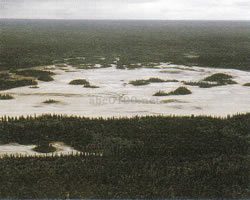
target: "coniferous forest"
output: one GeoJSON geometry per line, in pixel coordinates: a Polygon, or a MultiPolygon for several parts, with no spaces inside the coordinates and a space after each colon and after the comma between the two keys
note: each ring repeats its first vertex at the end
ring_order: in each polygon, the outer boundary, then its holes
{"type": "Polygon", "coordinates": [[[201,117],[143,117],[112,119],[95,119],[46,115],[38,117],[29,117],[11,118],[3,117],[0,123],[0,140],[2,144],[12,143],[31,144],[49,143],[53,141],[63,142],[82,152],[77,155],[42,157],[23,157],[13,156],[0,158],[0,198],[7,198],[169,198],[244,198],[249,197],[249,148],[250,114],[223,118],[201,117]]]}

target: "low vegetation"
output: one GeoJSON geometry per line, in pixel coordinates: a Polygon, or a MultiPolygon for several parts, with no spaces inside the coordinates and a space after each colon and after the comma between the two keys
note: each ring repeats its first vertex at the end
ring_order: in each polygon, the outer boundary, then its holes
{"type": "Polygon", "coordinates": [[[100,88],[97,86],[92,85],[85,79],[75,79],[77,80],[73,80],[68,84],[73,85],[82,85],[86,88],[100,88]]]}
{"type": "Polygon", "coordinates": [[[175,99],[165,99],[167,100],[163,100],[160,102],[166,104],[171,103],[184,103],[184,101],[182,101],[175,99]]]}
{"type": "Polygon", "coordinates": [[[150,83],[160,83],[165,82],[165,80],[158,78],[149,78],[147,81],[150,83]]]}
{"type": "Polygon", "coordinates": [[[213,82],[223,82],[224,80],[228,80],[233,78],[232,76],[227,74],[221,73],[218,73],[214,74],[205,78],[204,81],[213,82]]]}
{"type": "Polygon", "coordinates": [[[72,66],[79,69],[95,69],[95,67],[96,69],[95,64],[79,64],[77,65],[76,64],[72,65],[72,66]]]}
{"type": "Polygon", "coordinates": [[[195,86],[199,86],[201,88],[210,88],[220,86],[227,85],[236,84],[238,83],[231,79],[234,78],[230,75],[222,73],[217,73],[210,76],[209,76],[202,80],[197,82],[186,82],[184,81],[182,82],[186,85],[195,86]]]}
{"type": "Polygon", "coordinates": [[[141,79],[141,80],[130,81],[129,84],[131,84],[135,86],[139,86],[148,85],[151,83],[157,83],[172,82],[178,82],[178,80],[165,80],[158,78],[150,78],[145,80],[141,79]]]}
{"type": "Polygon", "coordinates": [[[85,84],[84,87],[87,88],[91,88],[96,89],[94,88],[99,88],[99,86],[92,85],[88,84],[85,84]]]}
{"type": "Polygon", "coordinates": [[[49,99],[43,102],[45,104],[56,104],[60,103],[60,101],[51,99],[49,99]]]}
{"type": "Polygon", "coordinates": [[[206,82],[202,81],[196,82],[188,82],[184,81],[182,82],[186,85],[195,86],[199,86],[201,88],[210,88],[218,86],[220,86],[216,83],[206,82]]]}
{"type": "Polygon", "coordinates": [[[15,98],[11,95],[9,94],[8,94],[0,94],[0,100],[10,100],[15,98]]]}
{"type": "Polygon", "coordinates": [[[163,91],[159,91],[155,93],[154,96],[168,96],[170,94],[168,93],[163,91]]]}
{"type": "Polygon", "coordinates": [[[55,80],[51,77],[56,74],[52,73],[54,72],[49,71],[39,70],[30,69],[28,70],[21,70],[15,71],[15,74],[27,77],[32,77],[37,79],[41,81],[47,82],[55,80]]]}
{"type": "Polygon", "coordinates": [[[169,93],[169,95],[188,95],[193,93],[187,88],[185,87],[180,87],[175,90],[169,93]]]}
{"type": "Polygon", "coordinates": [[[175,90],[170,92],[159,91],[154,94],[154,96],[164,96],[179,95],[188,95],[193,93],[188,89],[185,87],[180,87],[175,90]]]}
{"type": "Polygon", "coordinates": [[[129,84],[131,84],[135,86],[139,86],[148,85],[150,84],[150,82],[146,80],[137,80],[133,81],[130,81],[129,84]]]}
{"type": "Polygon", "coordinates": [[[34,79],[30,78],[26,78],[14,76],[13,74],[7,73],[1,73],[0,76],[0,90],[6,90],[19,87],[34,85],[35,85],[39,84],[34,79]]]}
{"type": "Polygon", "coordinates": [[[85,85],[90,83],[85,79],[78,79],[70,81],[70,83],[68,84],[73,85],[85,85]]]}
{"type": "Polygon", "coordinates": [[[245,86],[250,87],[250,83],[247,83],[242,86],[245,86]]]}
{"type": "Polygon", "coordinates": [[[207,76],[204,80],[203,78],[203,81],[211,82],[215,82],[219,85],[237,84],[238,83],[232,80],[233,77],[230,75],[222,73],[217,73],[212,75],[208,77],[207,76]]]}
{"type": "Polygon", "coordinates": [[[66,68],[67,66],[68,65],[64,64],[60,63],[62,64],[55,64],[55,67],[62,68],[66,68]]]}
{"type": "Polygon", "coordinates": [[[82,152],[101,152],[104,156],[85,156],[84,154],[76,156],[56,156],[43,158],[35,157],[5,157],[0,160],[1,179],[0,190],[0,197],[10,199],[41,198],[99,198],[106,199],[117,198],[124,199],[141,198],[148,199],[171,198],[177,198],[242,199],[247,198],[249,193],[249,146],[250,114],[224,118],[200,117],[143,117],[112,119],[94,119],[48,115],[37,117],[18,118],[4,117],[0,120],[0,140],[3,144],[14,142],[21,144],[35,144],[50,143],[54,141],[62,142],[82,152]]]}

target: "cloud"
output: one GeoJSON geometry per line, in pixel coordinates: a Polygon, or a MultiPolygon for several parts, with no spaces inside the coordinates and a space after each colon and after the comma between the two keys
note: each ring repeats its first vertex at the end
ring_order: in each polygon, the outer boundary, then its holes
{"type": "Polygon", "coordinates": [[[250,8],[249,0],[0,0],[0,18],[44,18],[67,19],[208,19],[206,20],[213,19],[224,20],[228,19],[243,20],[250,20],[250,11],[245,8],[250,8]]]}

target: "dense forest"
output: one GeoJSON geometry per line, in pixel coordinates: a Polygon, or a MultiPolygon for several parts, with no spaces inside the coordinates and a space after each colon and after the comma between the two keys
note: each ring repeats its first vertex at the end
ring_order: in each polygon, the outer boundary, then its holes
{"type": "Polygon", "coordinates": [[[7,198],[127,198],[212,198],[244,198],[249,197],[249,148],[250,114],[223,118],[201,117],[143,117],[112,119],[94,119],[75,117],[45,115],[37,117],[16,118],[2,117],[0,124],[0,140],[2,144],[14,142],[21,144],[38,144],[58,141],[63,142],[82,152],[94,152],[103,154],[88,156],[84,154],[76,156],[58,156],[42,158],[34,157],[5,157],[0,160],[0,198],[7,198]]]}
{"type": "MultiPolygon", "coordinates": [[[[249,22],[237,21],[234,22],[226,21],[217,22],[213,21],[202,22],[196,21],[113,21],[50,20],[0,20],[1,32],[0,42],[1,46],[0,57],[0,70],[4,69],[29,67],[53,64],[55,60],[61,61],[65,58],[87,57],[89,59],[88,64],[96,64],[96,57],[102,58],[106,58],[105,63],[101,63],[104,67],[109,66],[113,62],[115,58],[119,57],[119,69],[128,64],[132,68],[137,67],[138,62],[147,65],[152,62],[171,62],[175,64],[194,65],[209,67],[224,68],[234,68],[238,69],[249,70],[250,62],[249,58],[250,48],[250,26],[249,22]]],[[[85,64],[78,60],[70,64],[85,64]]]]}

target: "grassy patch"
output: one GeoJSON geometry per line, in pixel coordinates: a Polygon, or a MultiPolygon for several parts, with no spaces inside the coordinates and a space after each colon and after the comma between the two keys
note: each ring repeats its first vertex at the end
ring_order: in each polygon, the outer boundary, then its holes
{"type": "Polygon", "coordinates": [[[150,68],[155,69],[159,68],[160,63],[147,62],[139,63],[130,63],[130,61],[128,60],[122,60],[124,59],[117,61],[117,69],[128,69],[130,70],[142,68],[150,68]]]}
{"type": "Polygon", "coordinates": [[[0,100],[10,100],[15,98],[11,95],[7,94],[0,94],[0,100]]]}
{"type": "Polygon", "coordinates": [[[157,83],[172,82],[178,82],[178,80],[165,80],[158,78],[151,78],[147,79],[144,80],[142,79],[140,80],[130,81],[129,84],[131,84],[135,86],[139,86],[148,85],[151,83],[157,83]]]}
{"type": "Polygon", "coordinates": [[[52,73],[54,72],[48,71],[38,70],[28,69],[30,70],[25,70],[15,71],[15,74],[27,77],[31,77],[36,78],[41,81],[47,82],[55,80],[51,77],[56,74],[52,73]]]}
{"type": "Polygon", "coordinates": [[[42,103],[47,104],[57,104],[61,102],[56,100],[51,99],[49,99],[45,101],[42,103]]]}
{"type": "Polygon", "coordinates": [[[179,95],[188,95],[193,93],[188,89],[185,87],[180,87],[175,90],[171,92],[167,92],[169,93],[163,91],[159,91],[154,94],[154,96],[164,96],[179,95]]]}

